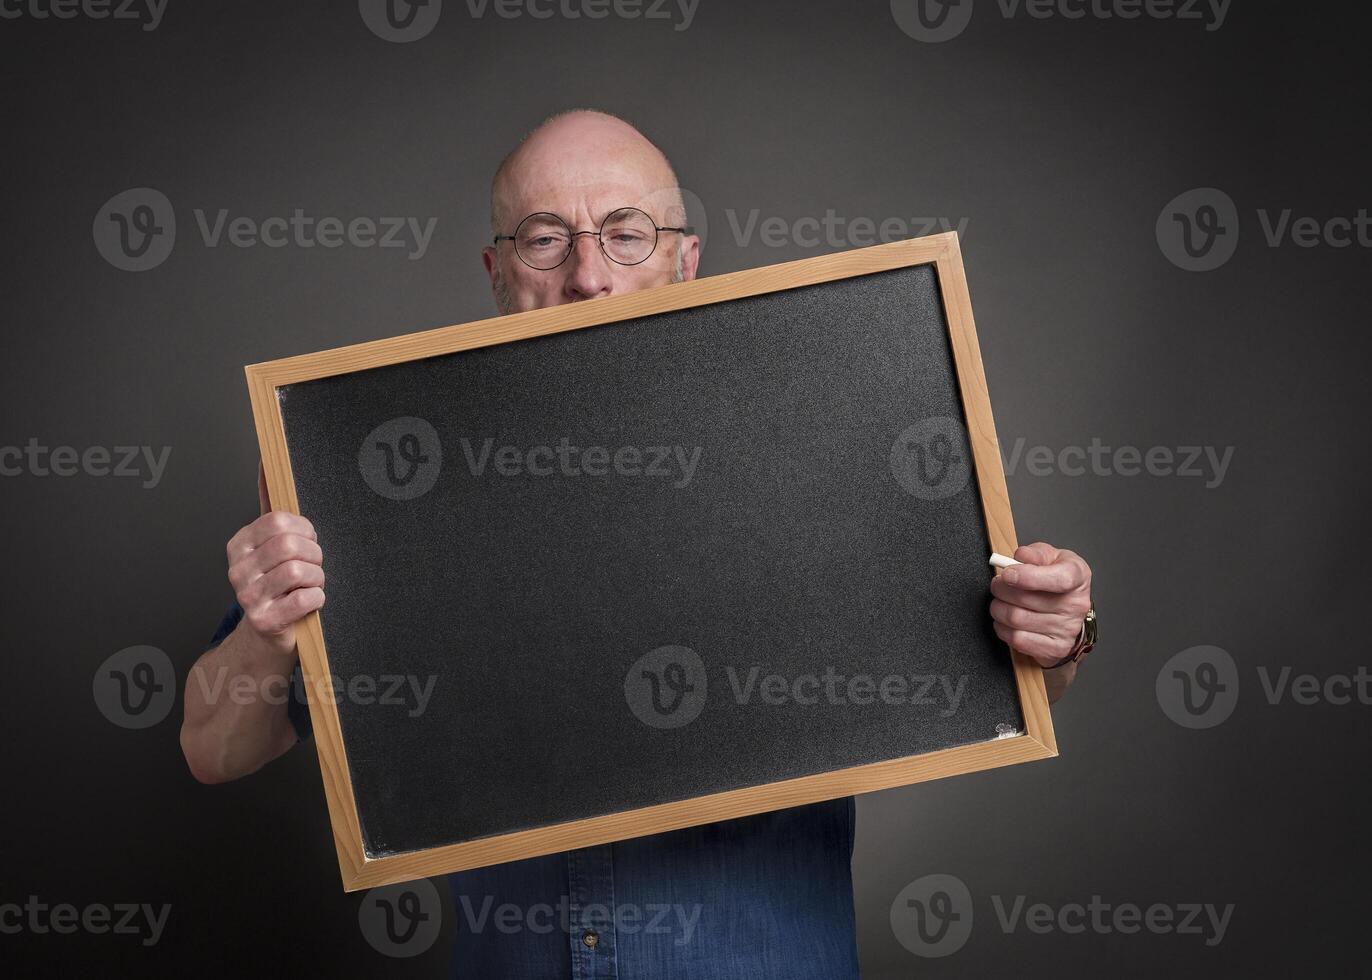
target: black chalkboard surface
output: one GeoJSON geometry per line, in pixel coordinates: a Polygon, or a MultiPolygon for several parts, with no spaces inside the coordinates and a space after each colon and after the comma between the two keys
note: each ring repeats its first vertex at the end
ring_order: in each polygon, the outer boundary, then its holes
{"type": "MultiPolygon", "coordinates": [[[[882,763],[936,758],[962,746],[1052,754],[1046,711],[1024,702],[1030,670],[995,637],[987,612],[991,532],[959,367],[939,263],[923,261],[638,315],[517,339],[273,385],[297,509],[314,522],[325,557],[329,602],[319,617],[320,664],[342,685],[320,740],[341,734],[342,760],[320,758],[346,782],[360,840],[354,872],[403,855],[433,854],[438,865],[396,868],[399,877],[478,864],[730,816],[745,795],[744,813],[866,789],[882,763]]],[[[661,301],[686,285],[640,294],[661,301]]],[[[990,410],[970,422],[983,436],[990,410]]]]}

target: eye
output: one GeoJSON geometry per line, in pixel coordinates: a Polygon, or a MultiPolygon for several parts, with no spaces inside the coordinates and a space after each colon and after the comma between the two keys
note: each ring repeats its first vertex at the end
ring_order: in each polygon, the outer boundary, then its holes
{"type": "Polygon", "coordinates": [[[547,233],[530,235],[522,241],[522,248],[547,251],[565,247],[567,239],[564,235],[549,232],[547,233]]]}

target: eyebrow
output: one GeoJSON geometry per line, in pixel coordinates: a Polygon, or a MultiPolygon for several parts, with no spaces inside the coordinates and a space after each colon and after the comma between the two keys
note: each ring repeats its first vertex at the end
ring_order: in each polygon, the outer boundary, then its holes
{"type": "MultiPolygon", "coordinates": [[[[645,208],[635,205],[621,204],[603,212],[599,217],[592,215],[592,223],[597,227],[603,224],[610,216],[622,211],[631,209],[641,211],[656,223],[657,219],[645,208]]],[[[560,212],[543,208],[535,208],[519,220],[523,221],[535,214],[547,214],[555,216],[570,227],[571,223],[560,212]]]]}

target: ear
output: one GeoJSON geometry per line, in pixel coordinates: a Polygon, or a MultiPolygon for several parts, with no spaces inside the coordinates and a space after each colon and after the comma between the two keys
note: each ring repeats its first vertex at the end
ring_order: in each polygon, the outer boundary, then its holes
{"type": "Polygon", "coordinates": [[[482,259],[490,280],[493,297],[495,296],[496,288],[499,279],[498,256],[495,248],[491,246],[487,246],[482,248],[482,259]]]}
{"type": "Polygon", "coordinates": [[[682,251],[682,261],[681,265],[683,277],[683,281],[690,281],[696,279],[700,255],[700,238],[696,235],[686,235],[681,238],[680,247],[682,251]]]}

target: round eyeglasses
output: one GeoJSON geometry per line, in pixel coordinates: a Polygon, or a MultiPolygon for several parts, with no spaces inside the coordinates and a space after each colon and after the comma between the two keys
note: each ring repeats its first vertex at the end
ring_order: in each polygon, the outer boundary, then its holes
{"type": "Polygon", "coordinates": [[[633,266],[646,261],[654,252],[661,232],[690,234],[690,227],[658,226],[650,215],[638,208],[624,207],[610,212],[603,220],[598,231],[573,231],[561,217],[549,212],[537,212],[523,219],[513,235],[494,235],[493,244],[497,245],[502,241],[512,241],[517,255],[524,263],[535,270],[546,271],[560,266],[571,253],[579,236],[588,235],[595,237],[603,254],[618,265],[633,266]]]}

